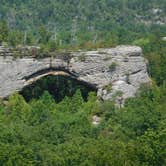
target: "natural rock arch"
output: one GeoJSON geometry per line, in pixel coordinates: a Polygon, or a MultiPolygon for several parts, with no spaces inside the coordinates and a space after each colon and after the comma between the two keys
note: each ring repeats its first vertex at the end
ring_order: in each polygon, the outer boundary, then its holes
{"type": "Polygon", "coordinates": [[[31,75],[25,77],[23,78],[27,81],[25,81],[25,85],[27,85],[31,84],[36,81],[42,78],[43,77],[50,75],[55,76],[59,76],[57,75],[62,76],[67,76],[72,78],[76,80],[79,78],[73,73],[72,73],[66,69],[58,68],[54,68],[50,67],[50,68],[43,69],[36,72],[31,75]]]}
{"type": "Polygon", "coordinates": [[[33,75],[26,77],[26,84],[23,88],[19,93],[24,97],[26,101],[30,101],[32,99],[37,99],[44,93],[42,92],[48,91],[52,97],[56,100],[54,101],[58,102],[62,101],[64,97],[69,96],[67,97],[72,97],[77,91],[79,89],[81,93],[84,100],[87,101],[88,96],[89,92],[97,92],[97,88],[93,85],[89,84],[89,83],[78,79],[78,77],[71,73],[67,71],[59,70],[51,68],[47,69],[46,69],[33,74],[33,75]]]}
{"type": "Polygon", "coordinates": [[[59,54],[55,58],[49,57],[41,59],[34,58],[30,55],[22,58],[13,59],[13,50],[5,48],[0,48],[0,52],[2,56],[0,56],[0,97],[4,98],[10,95],[16,91],[20,91],[26,86],[41,77],[50,74],[67,74],[72,77],[98,89],[98,96],[105,100],[112,99],[112,97],[117,91],[121,91],[123,99],[134,96],[141,84],[151,82],[147,72],[146,60],[142,57],[142,50],[140,47],[132,46],[119,46],[115,48],[105,49],[99,49],[95,51],[90,51],[82,52],[84,51],[74,52],[70,53],[70,55],[67,59],[59,54]]]}

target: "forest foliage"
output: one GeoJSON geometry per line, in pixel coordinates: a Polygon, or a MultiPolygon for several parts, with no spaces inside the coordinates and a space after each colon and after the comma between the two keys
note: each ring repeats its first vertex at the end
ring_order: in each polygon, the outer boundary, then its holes
{"type": "Polygon", "coordinates": [[[44,50],[67,49],[73,49],[84,48],[88,49],[102,47],[110,47],[119,44],[130,44],[134,41],[144,38],[146,39],[152,36],[156,36],[160,37],[166,34],[166,26],[161,22],[165,19],[166,11],[166,5],[165,0],[113,0],[60,0],[50,0],[46,1],[42,0],[31,0],[27,1],[23,0],[1,0],[0,11],[0,20],[6,22],[0,30],[1,38],[0,36],[0,41],[4,41],[8,43],[8,45],[16,45],[21,44],[34,45],[39,44],[44,50]],[[1,30],[6,30],[2,34],[1,30]],[[9,28],[2,28],[5,26],[9,28]]]}
{"type": "Polygon", "coordinates": [[[128,99],[125,104],[125,107],[120,109],[116,108],[113,103],[109,102],[99,103],[94,93],[89,93],[88,101],[84,101],[79,90],[75,94],[72,98],[65,97],[60,103],[56,103],[50,94],[46,90],[39,100],[32,99],[29,103],[25,102],[24,98],[18,94],[15,94],[11,96],[6,104],[0,104],[0,165],[63,165],[61,166],[68,165],[74,166],[81,165],[94,165],[99,166],[103,165],[124,166],[124,165],[131,166],[143,166],[164,166],[166,163],[166,138],[166,132],[165,128],[166,124],[165,104],[166,92],[166,86],[162,86],[161,88],[156,87],[147,89],[142,88],[136,98],[128,99]],[[101,117],[101,121],[99,125],[92,124],[92,119],[93,115],[97,115],[101,117]]]}
{"type": "MultiPolygon", "coordinates": [[[[0,100],[0,165],[14,166],[25,165],[76,166],[80,165],[85,166],[102,166],[106,165],[117,166],[162,166],[166,165],[166,105],[165,101],[166,97],[166,41],[160,40],[166,33],[166,28],[165,24],[157,24],[156,19],[162,20],[166,13],[166,5],[165,0],[68,0],[1,0],[0,9],[0,45],[16,47],[19,45],[34,45],[40,46],[43,52],[53,52],[59,50],[67,50],[90,49],[101,47],[111,47],[120,44],[128,44],[142,46],[144,55],[148,60],[148,71],[153,81],[153,86],[142,86],[135,98],[131,98],[126,101],[123,108],[117,108],[114,103],[109,101],[99,102],[95,94],[91,92],[87,100],[82,97],[81,90],[73,88],[71,82],[68,80],[69,89],[74,89],[75,94],[69,97],[65,97],[65,84],[61,84],[60,90],[63,100],[56,102],[51,94],[46,91],[42,94],[42,87],[34,87],[34,92],[37,89],[41,96],[36,99],[32,96],[28,96],[28,102],[19,94],[14,94],[9,97],[8,101],[0,100]],[[93,125],[92,120],[94,115],[100,116],[101,120],[100,125],[93,125]],[[157,13],[157,19],[153,9],[160,9],[157,13]]],[[[48,79],[43,84],[40,79],[39,82],[42,86],[49,86],[48,79]]],[[[30,89],[26,89],[29,94],[31,94],[30,89]]]]}

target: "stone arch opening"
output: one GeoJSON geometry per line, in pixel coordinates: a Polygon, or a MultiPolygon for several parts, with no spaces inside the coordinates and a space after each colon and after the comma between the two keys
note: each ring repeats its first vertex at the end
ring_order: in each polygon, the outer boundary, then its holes
{"type": "Polygon", "coordinates": [[[89,92],[97,92],[97,90],[96,86],[84,81],[80,80],[79,80],[78,76],[74,73],[70,73],[70,72],[64,69],[54,69],[50,68],[48,69],[42,70],[35,73],[23,79],[26,79],[24,88],[20,91],[20,94],[24,97],[26,101],[30,101],[30,100],[35,98],[36,99],[40,97],[43,93],[44,91],[48,91],[54,98],[56,102],[60,102],[65,96],[72,97],[76,92],[79,89],[81,92],[83,98],[86,102],[89,92]]]}

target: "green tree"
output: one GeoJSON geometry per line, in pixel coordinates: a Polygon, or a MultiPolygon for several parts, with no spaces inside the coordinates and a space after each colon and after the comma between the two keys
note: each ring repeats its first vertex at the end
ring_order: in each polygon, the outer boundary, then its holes
{"type": "Polygon", "coordinates": [[[4,21],[0,21],[0,44],[2,44],[2,42],[7,42],[8,37],[9,29],[6,22],[4,21]]]}

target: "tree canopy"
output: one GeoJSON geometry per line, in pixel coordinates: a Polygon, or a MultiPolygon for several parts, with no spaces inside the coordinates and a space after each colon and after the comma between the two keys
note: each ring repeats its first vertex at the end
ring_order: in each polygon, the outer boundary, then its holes
{"type": "MultiPolygon", "coordinates": [[[[117,108],[114,101],[101,101],[97,100],[96,94],[91,91],[87,97],[89,90],[69,80],[60,79],[60,87],[57,82],[53,84],[51,77],[40,80],[30,87],[25,89],[21,95],[16,93],[9,97],[8,100],[0,99],[0,165],[15,166],[24,165],[47,166],[104,166],[108,165],[115,166],[166,166],[166,101],[166,41],[160,39],[166,35],[166,4],[164,0],[75,0],[1,0],[0,7],[0,45],[9,46],[14,48],[20,45],[35,45],[40,46],[40,56],[46,53],[59,51],[85,49],[93,49],[101,47],[110,47],[120,44],[128,44],[142,46],[144,55],[148,60],[148,71],[152,79],[152,86],[142,85],[135,98],[130,98],[126,100],[123,108],[117,108]],[[55,86],[59,86],[57,95],[47,92],[55,90],[55,86]],[[93,123],[94,116],[100,119],[98,124],[93,123]]],[[[115,68],[112,64],[111,69],[115,68]]]]}
{"type": "Polygon", "coordinates": [[[109,102],[99,103],[93,93],[89,94],[89,100],[84,102],[78,90],[72,98],[65,97],[60,103],[56,103],[50,94],[46,91],[39,99],[26,103],[23,97],[17,94],[12,95],[9,99],[7,104],[0,104],[0,163],[2,165],[77,165],[111,165],[116,166],[131,165],[140,166],[144,165],[151,166],[162,166],[166,164],[166,152],[165,148],[166,138],[166,133],[165,129],[166,121],[165,107],[166,87],[160,87],[162,88],[155,87],[148,89],[142,89],[136,98],[128,99],[125,104],[125,107],[120,109],[116,108],[113,103],[109,102]],[[92,124],[92,118],[95,114],[101,117],[101,122],[97,125],[92,124]]]}

